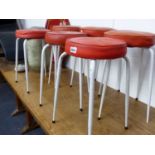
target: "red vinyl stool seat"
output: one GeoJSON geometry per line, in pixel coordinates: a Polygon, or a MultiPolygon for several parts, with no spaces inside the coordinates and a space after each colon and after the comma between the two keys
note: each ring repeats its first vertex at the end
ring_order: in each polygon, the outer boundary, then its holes
{"type": "MultiPolygon", "coordinates": [[[[107,78],[109,73],[111,60],[118,58],[122,58],[125,60],[126,64],[126,84],[125,111],[125,128],[129,127],[128,126],[128,113],[129,93],[129,85],[130,71],[130,67],[128,59],[125,57],[127,48],[126,42],[121,40],[104,37],[75,37],[77,38],[73,38],[67,39],[65,46],[65,52],[60,55],[59,59],[57,73],[55,87],[54,102],[53,113],[53,117],[52,122],[55,123],[56,109],[58,101],[58,93],[60,81],[61,70],[61,66],[63,59],[66,55],[70,55],[80,59],[79,68],[79,80],[81,81],[79,86],[80,90],[80,103],[82,103],[82,67],[81,62],[83,59],[88,59],[90,60],[89,73],[89,88],[88,92],[89,96],[88,115],[88,134],[92,134],[93,119],[94,103],[94,92],[95,84],[94,79],[95,81],[95,75],[96,61],[99,60],[107,60],[108,62],[106,80],[107,78]]],[[[103,99],[105,95],[105,93],[103,93],[101,98],[103,99]]],[[[103,106],[100,103],[101,107],[103,106]]]]}
{"type": "Polygon", "coordinates": [[[105,32],[104,36],[107,37],[108,37],[124,40],[127,44],[128,47],[150,47],[154,45],[155,43],[155,34],[146,32],[135,31],[125,30],[115,30],[111,31],[105,32]]]}
{"type": "Polygon", "coordinates": [[[71,31],[73,32],[69,31],[59,31],[55,32],[53,31],[51,32],[47,32],[45,36],[45,42],[50,44],[57,45],[65,45],[65,43],[68,38],[81,37],[86,36],[86,34],[82,32],[77,32],[71,31]]]}
{"type": "MultiPolygon", "coordinates": [[[[147,108],[146,122],[150,121],[149,120],[151,99],[152,91],[153,78],[154,60],[154,50],[153,46],[155,45],[155,34],[147,32],[134,31],[126,30],[116,30],[112,31],[109,31],[105,33],[105,36],[108,37],[113,38],[120,39],[126,42],[128,47],[132,47],[133,48],[135,47],[142,48],[143,52],[145,50],[143,49],[148,49],[150,54],[150,63],[149,80],[148,96],[147,105],[148,105],[147,108]]],[[[140,79],[143,68],[142,66],[142,62],[143,58],[141,53],[141,59],[139,65],[140,67],[138,75],[137,92],[136,96],[136,100],[138,100],[140,89],[141,82],[140,79]]]]}
{"type": "Polygon", "coordinates": [[[50,31],[46,29],[23,29],[21,30],[16,30],[16,38],[29,39],[41,39],[45,37],[46,32],[50,31]]]}
{"type": "Polygon", "coordinates": [[[41,66],[40,83],[40,106],[42,105],[42,101],[43,85],[43,69],[44,59],[43,59],[47,48],[50,47],[52,48],[51,53],[50,59],[50,63],[49,76],[48,83],[50,83],[51,72],[52,68],[52,63],[53,57],[54,55],[54,64],[55,62],[54,68],[55,66],[54,70],[55,80],[56,78],[56,74],[58,62],[58,60],[60,52],[60,47],[65,45],[67,39],[71,38],[80,37],[86,37],[86,34],[82,32],[66,31],[50,31],[52,32],[47,32],[45,36],[45,40],[46,44],[43,48],[42,50],[41,61],[41,66]]]}
{"type": "Polygon", "coordinates": [[[52,31],[81,31],[81,28],[78,26],[64,25],[62,26],[53,26],[52,31]]]}
{"type": "Polygon", "coordinates": [[[113,59],[117,58],[124,57],[126,53],[126,43],[123,41],[115,39],[103,37],[82,37],[80,38],[76,38],[68,39],[66,43],[65,50],[66,53],[73,56],[88,59],[113,59]]]}
{"type": "Polygon", "coordinates": [[[112,30],[114,29],[107,27],[83,27],[82,26],[81,31],[85,33],[89,36],[94,37],[103,37],[105,32],[112,30]]]}

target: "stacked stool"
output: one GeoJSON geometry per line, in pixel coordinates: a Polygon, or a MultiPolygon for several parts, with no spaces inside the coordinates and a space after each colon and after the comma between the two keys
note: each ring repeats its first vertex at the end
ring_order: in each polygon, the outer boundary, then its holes
{"type": "MultiPolygon", "coordinates": [[[[47,32],[45,36],[45,39],[46,45],[43,47],[41,57],[41,64],[40,81],[40,106],[42,105],[42,101],[43,87],[43,80],[44,64],[44,58],[46,50],[46,48],[50,47],[51,45],[53,50],[54,49],[55,49],[54,51],[56,55],[55,59],[56,58],[57,59],[59,58],[60,48],[60,47],[65,45],[66,39],[70,38],[79,37],[85,37],[86,35],[87,34],[80,32],[62,31],[58,32],[60,31],[55,31],[51,32],[47,32]]],[[[80,89],[80,109],[82,112],[82,88],[81,90],[82,86],[82,79],[80,75],[79,77],[80,83],[79,81],[80,89]]],[[[55,76],[54,76],[56,80],[56,77],[57,67],[55,67],[55,71],[54,72],[55,76]]],[[[57,66],[57,60],[55,60],[55,66],[57,66]]],[[[52,60],[51,57],[50,60],[52,60]]],[[[50,69],[51,71],[51,68],[50,69]]]]}
{"type": "MultiPolygon", "coordinates": [[[[81,27],[81,31],[87,34],[87,36],[92,37],[103,37],[105,32],[112,30],[114,29],[107,27],[96,27],[88,26],[86,27],[81,27]]],[[[73,84],[74,73],[76,64],[76,58],[74,58],[73,61],[73,67],[72,74],[70,82],[70,83],[71,88],[73,84]]],[[[97,62],[96,65],[95,76],[96,74],[95,79],[97,78],[99,65],[101,63],[97,62]]],[[[89,60],[86,61],[87,67],[87,76],[88,74],[89,62],[88,62],[89,60]]],[[[85,67],[83,67],[83,70],[85,70],[85,67]]],[[[89,84],[88,82],[88,86],[89,88],[89,84]]]]}
{"type": "MultiPolygon", "coordinates": [[[[126,44],[125,42],[120,40],[103,37],[81,37],[77,38],[67,39],[65,47],[65,52],[61,54],[60,58],[59,58],[57,74],[56,78],[56,82],[54,100],[53,119],[52,119],[54,124],[55,123],[55,119],[57,103],[58,99],[58,91],[59,87],[61,70],[61,66],[63,59],[66,55],[70,55],[79,58],[86,59],[90,59],[89,76],[89,84],[90,82],[89,91],[89,96],[88,117],[88,135],[92,134],[93,119],[94,99],[94,82],[95,76],[96,60],[108,60],[109,65],[107,66],[110,66],[110,61],[117,58],[123,58],[126,62],[126,68],[127,74],[126,79],[127,77],[126,87],[125,108],[125,128],[129,127],[128,126],[128,114],[129,90],[129,86],[130,68],[129,62],[127,58],[125,57],[126,53],[126,44]]],[[[82,70],[81,65],[80,67],[80,75],[82,70]]]]}
{"type": "Polygon", "coordinates": [[[43,43],[44,45],[44,39],[46,32],[50,30],[47,29],[52,29],[54,25],[59,25],[65,23],[66,25],[70,24],[69,20],[67,19],[48,19],[45,26],[45,29],[27,29],[17,30],[16,33],[16,51],[14,52],[16,52],[15,56],[16,54],[15,63],[15,81],[18,82],[18,53],[19,41],[20,39],[24,39],[23,47],[24,51],[24,56],[25,68],[26,84],[26,89],[27,93],[31,92],[29,90],[29,86],[28,69],[27,54],[26,47],[27,41],[31,39],[38,39],[43,41],[42,44],[43,43]]]}
{"type": "MultiPolygon", "coordinates": [[[[153,81],[153,77],[154,59],[154,51],[153,47],[155,43],[155,34],[150,33],[146,32],[133,31],[125,30],[112,30],[114,31],[110,31],[106,32],[104,36],[107,37],[118,39],[120,39],[126,42],[128,47],[133,48],[142,48],[142,50],[148,50],[150,54],[150,63],[149,80],[148,96],[147,107],[147,113],[146,120],[148,123],[149,119],[150,107],[151,99],[152,89],[153,81]]],[[[136,99],[138,100],[140,88],[140,79],[138,79],[137,94],[136,99]]],[[[142,65],[140,63],[140,68],[138,77],[140,78],[142,69],[142,65]]],[[[99,118],[101,117],[101,111],[103,102],[101,101],[100,105],[100,109],[99,118]]],[[[102,96],[104,93],[103,91],[103,93],[102,96]]]]}
{"type": "MultiPolygon", "coordinates": [[[[64,25],[56,25],[58,26],[53,26],[51,30],[54,31],[73,31],[80,32],[80,30],[81,30],[79,26],[64,25]]],[[[48,84],[50,84],[51,78],[51,72],[52,66],[53,54],[54,56],[55,63],[54,61],[55,67],[55,71],[56,71],[58,59],[59,58],[59,54],[57,50],[56,52],[54,48],[52,53],[51,51],[50,65],[49,70],[49,75],[48,84]]],[[[64,48],[62,45],[59,50],[62,51],[64,50],[64,48]]]]}

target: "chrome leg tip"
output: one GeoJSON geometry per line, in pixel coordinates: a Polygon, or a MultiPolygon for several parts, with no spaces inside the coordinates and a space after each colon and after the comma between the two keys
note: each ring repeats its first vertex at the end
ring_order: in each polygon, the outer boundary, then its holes
{"type": "Polygon", "coordinates": [[[125,130],[129,129],[127,128],[129,127],[124,127],[125,130]]]}
{"type": "Polygon", "coordinates": [[[80,109],[81,113],[83,110],[81,107],[80,109]]]}
{"type": "Polygon", "coordinates": [[[98,117],[98,120],[101,120],[101,117],[98,117]]]}
{"type": "Polygon", "coordinates": [[[138,101],[138,98],[135,98],[136,101],[138,101]]]}

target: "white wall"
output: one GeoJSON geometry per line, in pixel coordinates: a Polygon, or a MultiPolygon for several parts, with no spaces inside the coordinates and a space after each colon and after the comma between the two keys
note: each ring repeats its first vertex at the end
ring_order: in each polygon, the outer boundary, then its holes
{"type": "MultiPolygon", "coordinates": [[[[143,31],[154,32],[155,34],[155,20],[117,20],[91,19],[85,19],[87,20],[81,19],[71,19],[71,24],[73,25],[86,26],[106,26],[112,27],[118,29],[124,29],[139,30],[143,31]]],[[[137,48],[135,49],[131,48],[133,49],[128,49],[128,53],[127,55],[129,58],[131,62],[131,71],[130,94],[131,98],[136,96],[137,84],[137,77],[139,68],[139,64],[141,61],[140,56],[141,58],[141,50],[137,48]]],[[[143,59],[144,61],[142,65],[143,65],[143,72],[141,77],[143,81],[141,90],[139,98],[141,101],[146,103],[147,99],[148,91],[148,83],[149,63],[149,55],[147,50],[145,50],[143,59]]],[[[119,61],[115,59],[112,63],[108,85],[113,88],[117,90],[118,82],[118,78],[117,80],[118,74],[118,69],[119,61]]],[[[31,20],[27,19],[28,20],[23,20],[23,23],[25,27],[40,26],[44,26],[46,20],[38,20],[40,19],[35,20],[31,20]]],[[[124,68],[123,70],[121,84],[121,92],[124,92],[125,82],[124,68]]],[[[99,68],[99,73],[97,79],[99,82],[101,79],[102,73],[103,67],[104,69],[103,61],[102,61],[99,68]]],[[[151,102],[153,107],[154,106],[155,108],[155,95],[151,95],[153,96],[151,102]]],[[[70,60],[67,65],[70,69],[72,67],[71,62],[70,60]]],[[[153,88],[153,94],[155,93],[155,83],[154,81],[153,88]]],[[[76,70],[78,71],[78,66],[77,64],[76,70]]]]}

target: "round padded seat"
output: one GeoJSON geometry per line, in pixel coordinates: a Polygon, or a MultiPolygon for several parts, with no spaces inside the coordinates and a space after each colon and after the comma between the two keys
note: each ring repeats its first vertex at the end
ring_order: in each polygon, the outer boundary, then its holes
{"type": "Polygon", "coordinates": [[[146,32],[135,31],[125,30],[115,30],[111,31],[105,32],[105,35],[103,36],[107,37],[119,39],[124,40],[127,44],[128,47],[150,47],[154,45],[155,43],[155,34],[146,32]]]}
{"type": "Polygon", "coordinates": [[[77,32],[71,31],[73,32],[69,31],[59,31],[55,32],[54,31],[50,32],[47,32],[45,36],[45,42],[50,44],[57,45],[65,45],[66,41],[66,39],[70,38],[81,37],[86,37],[86,34],[82,32],[77,32]]]}
{"type": "Polygon", "coordinates": [[[67,39],[65,47],[65,52],[69,54],[70,55],[77,57],[89,59],[111,59],[120,58],[125,56],[127,50],[127,46],[125,42],[120,40],[104,37],[81,37],[77,38],[67,39]]]}
{"type": "Polygon", "coordinates": [[[103,37],[105,32],[112,30],[114,30],[112,28],[104,27],[83,27],[81,28],[82,32],[86,33],[88,36],[95,37],[103,37]]]}
{"type": "Polygon", "coordinates": [[[46,29],[23,29],[21,30],[16,30],[16,38],[31,39],[43,39],[45,36],[46,32],[50,31],[46,29]]]}
{"type": "Polygon", "coordinates": [[[52,30],[55,31],[77,31],[77,32],[81,31],[81,28],[77,26],[63,25],[65,26],[53,26],[52,30]]]}

